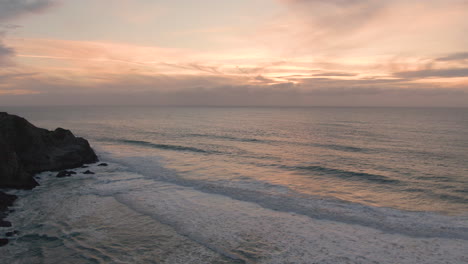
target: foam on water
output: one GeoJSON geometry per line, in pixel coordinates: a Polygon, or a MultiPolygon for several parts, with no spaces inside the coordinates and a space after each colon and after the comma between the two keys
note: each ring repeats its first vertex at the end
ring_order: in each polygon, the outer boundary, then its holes
{"type": "Polygon", "coordinates": [[[178,176],[176,172],[163,167],[160,163],[160,157],[135,153],[131,149],[117,155],[103,151],[102,152],[107,159],[123,164],[132,170],[152,179],[176,184],[180,186],[191,187],[203,192],[217,194],[244,201],[251,202],[276,211],[292,212],[318,219],[325,219],[372,227],[388,232],[399,233],[413,236],[428,237],[443,237],[468,239],[468,215],[449,216],[428,212],[408,212],[387,208],[368,206],[334,199],[298,193],[284,186],[272,184],[268,182],[256,181],[248,178],[244,181],[242,177],[237,181],[217,179],[212,181],[189,179],[178,176]]]}
{"type": "Polygon", "coordinates": [[[11,229],[19,230],[19,235],[11,239],[8,246],[0,248],[0,263],[18,264],[43,263],[234,263],[236,262],[211,250],[174,231],[172,227],[164,224],[149,216],[139,213],[117,200],[117,196],[138,191],[138,188],[124,190],[123,186],[145,183],[142,176],[106,168],[91,166],[90,168],[100,176],[83,175],[84,169],[73,178],[55,178],[54,174],[44,173],[39,176],[40,186],[31,191],[15,191],[21,197],[15,205],[15,212],[8,217],[15,224],[11,229]],[[106,192],[107,187],[113,191],[106,192]]]}
{"type": "MultiPolygon", "coordinates": [[[[40,175],[41,186],[30,192],[17,191],[21,198],[10,218],[21,233],[8,247],[0,248],[0,252],[9,263],[50,263],[67,259],[67,263],[280,263],[396,263],[457,263],[466,262],[468,231],[466,218],[419,213],[410,213],[343,203],[338,201],[317,200],[311,207],[288,207],[291,203],[277,192],[257,192],[249,197],[249,187],[242,191],[243,186],[231,186],[223,192],[214,186],[201,186],[190,182],[178,183],[154,176],[170,173],[153,160],[136,164],[154,173],[135,173],[135,168],[119,163],[110,163],[109,167],[90,167],[98,174],[89,176],[80,173],[75,177],[59,179],[44,173],[40,175]],[[234,190],[240,191],[236,197],[234,190]]],[[[295,205],[303,198],[304,205],[314,201],[308,197],[293,197],[295,205]]],[[[128,157],[124,161],[131,163],[136,162],[128,157]]],[[[289,196],[289,192],[283,190],[283,195],[289,196]]]]}
{"type": "Polygon", "coordinates": [[[29,192],[15,191],[20,197],[10,218],[15,226],[4,231],[16,229],[21,233],[6,247],[0,248],[1,261],[9,263],[104,263],[467,263],[468,239],[466,140],[466,111],[433,110],[429,113],[413,110],[317,109],[242,109],[118,108],[82,108],[71,111],[25,111],[33,117],[39,116],[37,125],[54,129],[58,123],[89,139],[102,160],[109,163],[109,167],[90,166],[97,175],[84,175],[82,168],[75,177],[58,179],[45,173],[40,176],[41,186],[29,192]]]}

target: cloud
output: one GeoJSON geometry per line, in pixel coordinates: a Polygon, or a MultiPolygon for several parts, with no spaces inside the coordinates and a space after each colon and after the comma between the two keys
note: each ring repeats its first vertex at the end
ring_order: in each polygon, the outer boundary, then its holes
{"type": "Polygon", "coordinates": [[[397,77],[404,78],[434,78],[432,77],[441,78],[447,78],[464,77],[468,77],[468,68],[454,68],[450,69],[432,69],[413,71],[397,72],[393,74],[397,77]]]}
{"type": "Polygon", "coordinates": [[[442,61],[440,62],[451,61],[459,61],[468,60],[468,52],[461,52],[459,53],[454,53],[444,57],[437,58],[436,61],[442,61]]]}
{"type": "Polygon", "coordinates": [[[22,26],[14,24],[0,24],[0,27],[5,29],[8,30],[17,29],[22,27],[22,26]]]}
{"type": "Polygon", "coordinates": [[[276,82],[273,79],[267,78],[261,75],[259,75],[253,78],[254,82],[265,84],[272,84],[276,82]]]}
{"type": "MultiPolygon", "coordinates": [[[[56,1],[48,0],[0,0],[0,23],[3,23],[12,20],[14,20],[25,15],[37,13],[41,12],[55,4],[56,1]]],[[[8,66],[12,65],[11,59],[15,53],[14,49],[3,44],[3,39],[6,33],[0,31],[0,66],[8,66]]],[[[8,30],[15,29],[22,26],[10,24],[0,24],[1,27],[8,30]]]]}
{"type": "Polygon", "coordinates": [[[313,76],[322,77],[349,77],[356,76],[358,75],[354,73],[340,72],[322,72],[324,73],[313,74],[313,76]]]}
{"type": "MultiPolygon", "coordinates": [[[[152,47],[115,43],[42,39],[11,39],[7,42],[17,48],[18,60],[35,61],[25,73],[32,72],[36,74],[11,74],[1,82],[2,97],[8,96],[9,100],[4,99],[0,103],[21,104],[28,102],[36,104],[127,104],[184,105],[277,105],[286,106],[339,105],[410,106],[412,102],[419,106],[468,106],[468,94],[468,79],[444,78],[435,82],[423,82],[427,76],[458,76],[462,73],[450,73],[434,68],[428,68],[427,62],[435,62],[434,58],[405,58],[382,61],[379,67],[375,61],[353,63],[349,61],[329,60],[326,64],[320,59],[312,59],[253,58],[248,54],[239,58],[229,53],[201,53],[193,50],[152,47]],[[396,99],[400,96],[401,102],[396,99]]],[[[436,62],[433,66],[455,70],[461,68],[450,68],[446,62],[436,62]]]]}
{"type": "Polygon", "coordinates": [[[11,72],[4,74],[4,86],[0,85],[0,105],[25,105],[29,104],[44,105],[76,104],[81,105],[112,105],[116,104],[133,105],[142,104],[146,105],[225,106],[457,106],[468,107],[468,82],[452,85],[441,83],[428,84],[411,82],[404,78],[362,79],[305,78],[278,83],[260,75],[252,78],[257,82],[252,82],[249,76],[239,76],[205,74],[187,75],[143,75],[138,73],[118,74],[101,73],[93,76],[48,76],[44,73],[11,72]]]}
{"type": "MultiPolygon", "coordinates": [[[[412,106],[468,106],[468,76],[465,68],[466,53],[452,53],[466,49],[452,46],[450,37],[456,35],[461,46],[468,38],[460,32],[467,23],[459,19],[465,11],[457,5],[444,4],[438,13],[434,5],[442,0],[430,0],[422,6],[414,1],[334,0],[329,1],[307,0],[282,0],[288,7],[288,20],[277,19],[273,22],[283,30],[277,35],[279,41],[272,41],[261,32],[252,38],[252,45],[247,48],[243,46],[232,49],[215,50],[176,49],[108,42],[22,38],[7,38],[4,43],[16,49],[0,46],[0,51],[5,61],[16,52],[18,65],[24,71],[16,73],[12,71],[0,75],[0,104],[143,104],[172,105],[279,105],[286,106],[337,105],[412,106]],[[255,39],[274,46],[270,49],[257,44],[255,39]],[[438,49],[421,51],[432,45],[438,49]],[[284,45],[286,52],[274,45],[284,45]]],[[[44,10],[18,12],[16,17],[44,10]]],[[[274,26],[269,33],[278,34],[274,26]]]]}
{"type": "Polygon", "coordinates": [[[11,65],[11,58],[15,53],[13,49],[4,45],[2,40],[3,36],[2,32],[0,32],[0,67],[3,66],[11,65]]]}
{"type": "Polygon", "coordinates": [[[35,75],[37,74],[35,73],[21,73],[17,72],[11,73],[12,72],[6,73],[1,73],[0,71],[0,80],[4,80],[3,81],[16,78],[29,77],[35,75]]]}
{"type": "Polygon", "coordinates": [[[291,0],[287,1],[284,1],[301,13],[306,12],[306,14],[312,12],[312,15],[307,20],[316,27],[320,27],[324,34],[342,33],[343,32],[350,33],[350,32],[358,29],[374,19],[385,7],[389,5],[388,1],[362,0],[333,0],[329,1],[313,0],[291,0]]]}
{"type": "Polygon", "coordinates": [[[311,55],[324,55],[329,57],[352,56],[369,56],[410,54],[414,56],[431,56],[435,54],[450,53],[456,50],[463,50],[468,44],[468,38],[465,33],[468,28],[468,3],[464,0],[429,0],[422,3],[418,0],[394,0],[390,1],[376,0],[277,0],[287,8],[286,12],[278,16],[274,22],[269,22],[262,32],[270,40],[264,40],[266,45],[282,50],[285,54],[298,56],[311,55]]]}
{"type": "Polygon", "coordinates": [[[393,78],[379,78],[359,79],[355,79],[351,80],[347,79],[320,78],[306,78],[304,79],[299,79],[302,86],[309,88],[319,89],[324,88],[336,89],[349,88],[395,88],[393,87],[402,88],[408,88],[416,84],[408,83],[407,79],[393,78]]]}
{"type": "Polygon", "coordinates": [[[25,15],[30,14],[38,13],[43,11],[50,7],[56,3],[56,1],[48,0],[0,0],[0,22],[8,21],[13,20],[25,15]]]}
{"type": "Polygon", "coordinates": [[[368,87],[326,88],[305,89],[292,83],[285,83],[276,85],[225,85],[208,88],[204,87],[194,87],[189,89],[169,90],[137,90],[130,93],[123,90],[115,89],[108,91],[104,89],[97,89],[91,94],[77,86],[73,87],[71,92],[63,92],[63,87],[48,87],[56,92],[51,92],[31,94],[19,94],[18,91],[27,91],[27,89],[12,89],[16,94],[9,94],[5,92],[0,98],[0,105],[65,105],[69,104],[78,105],[165,105],[194,106],[429,106],[468,107],[468,88],[452,88],[442,89],[438,88],[424,89],[420,87],[402,89],[398,88],[372,88],[368,87]]]}

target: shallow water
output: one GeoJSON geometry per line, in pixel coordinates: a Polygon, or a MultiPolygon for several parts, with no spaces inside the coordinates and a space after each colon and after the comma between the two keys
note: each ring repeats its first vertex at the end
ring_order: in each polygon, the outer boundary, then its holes
{"type": "Polygon", "coordinates": [[[16,212],[9,216],[21,233],[6,247],[0,248],[0,253],[11,263],[99,263],[396,263],[449,263],[465,263],[468,249],[468,163],[468,109],[296,108],[245,108],[103,107],[69,108],[11,108],[6,111],[24,116],[36,125],[52,129],[61,126],[89,139],[103,161],[109,162],[109,167],[91,167],[97,174],[58,179],[43,172],[40,177],[41,186],[30,192],[16,191],[21,197],[16,205],[16,212]]]}

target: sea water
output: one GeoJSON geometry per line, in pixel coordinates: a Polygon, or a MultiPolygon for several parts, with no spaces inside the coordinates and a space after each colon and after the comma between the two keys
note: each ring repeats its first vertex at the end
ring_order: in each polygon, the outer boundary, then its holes
{"type": "Polygon", "coordinates": [[[468,109],[390,108],[308,108],[122,107],[95,107],[4,107],[0,110],[23,116],[36,125],[50,129],[64,127],[89,140],[101,160],[108,163],[107,167],[92,165],[71,178],[59,179],[47,171],[37,176],[40,186],[31,191],[9,191],[21,196],[9,218],[20,233],[5,247],[0,248],[4,263],[434,263],[468,263],[468,109]],[[96,175],[81,174],[90,168],[96,175]]]}

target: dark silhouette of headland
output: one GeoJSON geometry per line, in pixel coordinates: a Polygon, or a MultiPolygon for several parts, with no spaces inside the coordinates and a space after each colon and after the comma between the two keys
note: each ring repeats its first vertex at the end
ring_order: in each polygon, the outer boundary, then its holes
{"type": "MultiPolygon", "coordinates": [[[[36,127],[25,119],[21,117],[4,112],[0,112],[0,188],[27,189],[31,189],[38,185],[37,181],[33,178],[35,174],[45,171],[58,171],[75,168],[82,166],[89,163],[94,163],[98,161],[96,154],[90,146],[87,140],[79,137],[75,137],[71,131],[61,128],[51,131],[36,127]]],[[[0,191],[0,227],[7,227],[12,226],[10,222],[4,220],[8,211],[8,207],[12,205],[17,196],[4,193],[0,191]]],[[[6,239],[0,239],[0,246],[5,245],[9,241],[6,239]]]]}

